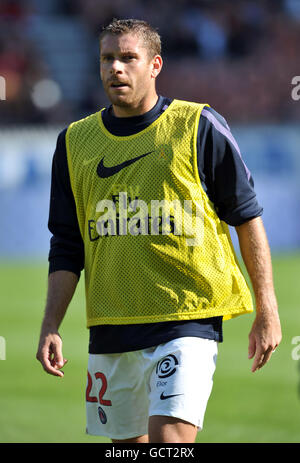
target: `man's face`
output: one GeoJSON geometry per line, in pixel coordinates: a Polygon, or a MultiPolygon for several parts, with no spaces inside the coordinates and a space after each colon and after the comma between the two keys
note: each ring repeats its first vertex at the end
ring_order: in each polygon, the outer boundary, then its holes
{"type": "Polygon", "coordinates": [[[132,108],[136,106],[155,89],[155,79],[153,75],[153,63],[156,58],[150,59],[147,51],[142,40],[137,34],[127,33],[128,34],[118,35],[107,34],[102,38],[100,46],[100,71],[104,89],[111,103],[116,106],[132,108]]]}

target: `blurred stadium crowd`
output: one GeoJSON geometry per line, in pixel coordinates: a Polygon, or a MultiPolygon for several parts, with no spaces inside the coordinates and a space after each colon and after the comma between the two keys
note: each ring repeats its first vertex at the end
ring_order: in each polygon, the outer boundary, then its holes
{"type": "Polygon", "coordinates": [[[99,78],[99,64],[98,35],[103,25],[107,25],[113,17],[145,19],[157,28],[162,38],[164,67],[158,81],[159,93],[167,96],[208,103],[232,122],[242,123],[269,122],[274,123],[300,121],[300,103],[291,100],[291,81],[294,75],[299,75],[300,0],[244,0],[236,1],[216,0],[48,0],[0,0],[0,75],[6,79],[6,102],[0,102],[0,125],[39,124],[66,124],[99,109],[107,103],[99,78]]]}

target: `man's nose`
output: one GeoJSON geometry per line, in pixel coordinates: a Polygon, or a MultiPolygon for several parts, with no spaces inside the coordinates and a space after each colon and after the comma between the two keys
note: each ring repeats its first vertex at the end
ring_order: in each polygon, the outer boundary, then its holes
{"type": "Polygon", "coordinates": [[[119,73],[123,71],[123,69],[121,61],[117,59],[114,59],[111,64],[111,73],[116,74],[114,73],[119,73]]]}

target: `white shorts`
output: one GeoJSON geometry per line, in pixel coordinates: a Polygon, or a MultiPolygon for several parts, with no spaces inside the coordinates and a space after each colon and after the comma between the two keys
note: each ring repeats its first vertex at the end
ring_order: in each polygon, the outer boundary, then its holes
{"type": "Polygon", "coordinates": [[[86,394],[87,434],[106,436],[112,439],[127,439],[141,435],[148,434],[148,417],[154,415],[160,415],[176,417],[196,425],[198,430],[202,430],[205,411],[212,388],[218,349],[217,341],[193,337],[182,337],[157,346],[141,350],[117,354],[90,354],[88,364],[88,376],[86,394]]]}

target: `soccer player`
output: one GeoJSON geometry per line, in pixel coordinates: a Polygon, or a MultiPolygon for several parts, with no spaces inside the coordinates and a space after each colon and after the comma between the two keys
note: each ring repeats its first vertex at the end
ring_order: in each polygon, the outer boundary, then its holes
{"type": "Polygon", "coordinates": [[[49,228],[53,235],[51,239],[48,293],[37,356],[47,373],[63,377],[62,369],[66,362],[62,353],[62,343],[58,330],[74,293],[83,267],[85,271],[87,323],[90,333],[86,397],[87,429],[88,434],[107,436],[114,442],[194,442],[198,431],[202,429],[206,406],[211,392],[219,343],[223,341],[222,322],[253,310],[250,292],[239,266],[230,238],[228,224],[236,228],[241,252],[255,293],[256,317],[249,335],[249,358],[253,358],[252,371],[260,369],[270,358],[281,339],[281,330],[273,284],[270,251],[261,217],[262,209],[257,201],[252,177],[241,157],[238,146],[224,118],[207,105],[172,99],[156,94],[156,79],[162,68],[160,36],[149,24],[139,20],[115,20],[102,31],[100,38],[100,66],[102,83],[112,105],[72,124],[59,134],[53,160],[49,228]]]}

